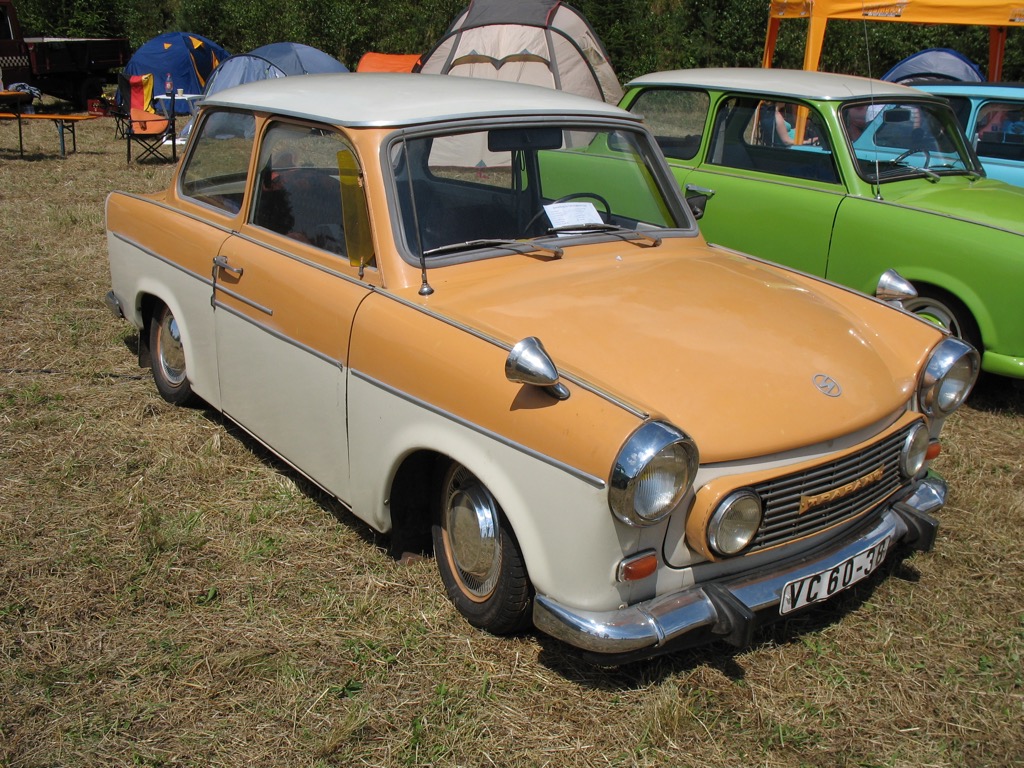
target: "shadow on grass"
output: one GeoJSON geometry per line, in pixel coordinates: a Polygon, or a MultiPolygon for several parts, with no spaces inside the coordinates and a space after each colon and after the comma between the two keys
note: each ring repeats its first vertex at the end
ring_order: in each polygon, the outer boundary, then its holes
{"type": "Polygon", "coordinates": [[[604,666],[592,656],[587,657],[580,651],[557,640],[537,633],[541,650],[539,662],[563,677],[580,685],[606,691],[639,689],[705,667],[716,670],[725,677],[735,682],[743,680],[746,674],[742,657],[759,649],[803,642],[805,638],[819,633],[857,611],[868,601],[882,582],[891,578],[917,583],[921,574],[905,559],[913,553],[906,547],[899,549],[871,576],[826,602],[802,611],[788,618],[770,621],[763,619],[750,646],[737,648],[719,639],[702,646],[669,648],[655,655],[615,666],[604,666]]]}
{"type": "Polygon", "coordinates": [[[967,402],[967,406],[978,411],[992,413],[1001,413],[1017,415],[1024,415],[1024,380],[1013,379],[989,374],[982,374],[967,402]]]}

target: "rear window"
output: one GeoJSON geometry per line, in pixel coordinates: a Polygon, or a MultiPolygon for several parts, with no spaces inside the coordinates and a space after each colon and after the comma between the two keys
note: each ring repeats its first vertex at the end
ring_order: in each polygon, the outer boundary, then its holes
{"type": "Polygon", "coordinates": [[[655,89],[644,90],[629,107],[630,111],[641,116],[655,137],[659,146],[667,157],[676,159],[689,160],[695,157],[700,147],[710,102],[708,94],[702,91],[678,89],[655,89]]]}
{"type": "Polygon", "coordinates": [[[231,215],[238,213],[241,209],[248,178],[248,171],[255,131],[255,120],[253,114],[233,111],[208,111],[201,122],[181,176],[180,194],[231,215]]]}

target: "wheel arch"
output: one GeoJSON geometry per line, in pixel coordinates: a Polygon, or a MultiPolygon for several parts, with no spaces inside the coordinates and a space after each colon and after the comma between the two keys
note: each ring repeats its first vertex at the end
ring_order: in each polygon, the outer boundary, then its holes
{"type": "Polygon", "coordinates": [[[919,293],[926,293],[930,289],[947,294],[964,306],[977,326],[983,346],[996,335],[991,314],[987,311],[985,304],[971,286],[955,276],[931,270],[907,268],[896,270],[902,276],[911,282],[919,293]]]}

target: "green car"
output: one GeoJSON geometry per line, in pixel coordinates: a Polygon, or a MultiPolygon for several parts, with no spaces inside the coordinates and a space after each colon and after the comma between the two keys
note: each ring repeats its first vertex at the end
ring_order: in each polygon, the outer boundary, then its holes
{"type": "Polygon", "coordinates": [[[882,275],[892,268],[913,284],[918,296],[903,302],[904,307],[933,321],[982,350],[984,371],[1024,379],[1024,190],[987,177],[946,101],[912,88],[866,78],[805,71],[736,68],[682,70],[649,74],[629,82],[621,106],[642,116],[652,130],[700,220],[700,229],[709,242],[758,256],[870,293],[878,291],[882,275]]]}

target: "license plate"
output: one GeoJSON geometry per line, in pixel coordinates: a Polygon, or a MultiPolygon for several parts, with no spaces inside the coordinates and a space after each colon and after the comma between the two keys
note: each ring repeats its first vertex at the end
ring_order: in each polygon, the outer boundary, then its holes
{"type": "Polygon", "coordinates": [[[887,537],[870,547],[829,569],[788,582],[783,589],[779,612],[783,615],[808,605],[826,600],[841,591],[864,579],[874,571],[885,558],[889,545],[889,538],[887,537]]]}

